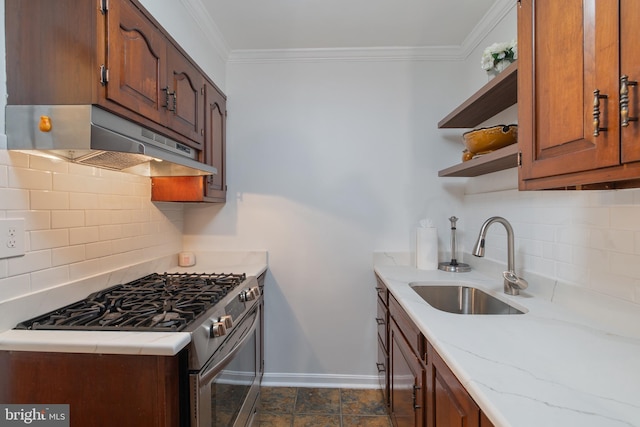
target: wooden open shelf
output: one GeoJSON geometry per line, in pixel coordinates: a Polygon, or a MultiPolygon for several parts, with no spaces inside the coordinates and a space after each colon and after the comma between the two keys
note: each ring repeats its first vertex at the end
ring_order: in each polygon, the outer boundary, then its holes
{"type": "Polygon", "coordinates": [[[497,114],[507,108],[517,103],[517,60],[507,68],[484,86],[438,123],[438,128],[472,128],[497,114]]]}
{"type": "Polygon", "coordinates": [[[514,167],[516,167],[518,162],[518,144],[513,144],[503,148],[442,170],[438,174],[439,177],[474,177],[514,167]]]}
{"type": "MultiPolygon", "coordinates": [[[[505,109],[517,103],[517,60],[501,73],[489,82],[438,123],[438,128],[472,128],[494,116],[505,109]]],[[[438,177],[474,177],[518,166],[518,145],[514,144],[504,148],[439,171],[438,177]]]]}

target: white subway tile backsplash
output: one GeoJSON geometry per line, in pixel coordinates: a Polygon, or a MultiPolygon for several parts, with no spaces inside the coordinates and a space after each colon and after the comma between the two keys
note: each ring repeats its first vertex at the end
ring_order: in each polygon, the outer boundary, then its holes
{"type": "Polygon", "coordinates": [[[574,212],[573,223],[579,225],[591,227],[608,227],[610,222],[610,209],[606,207],[585,207],[574,212]]]}
{"type": "Polygon", "coordinates": [[[28,210],[30,207],[30,195],[29,190],[22,189],[4,188],[0,188],[0,199],[2,202],[2,206],[3,210],[28,210]]]}
{"type": "Polygon", "coordinates": [[[68,229],[52,229],[48,230],[38,230],[29,232],[30,238],[29,237],[30,244],[30,250],[35,251],[59,247],[68,246],[69,244],[69,233],[68,229]]]}
{"type": "Polygon", "coordinates": [[[109,240],[120,239],[122,236],[122,225],[105,225],[99,227],[100,236],[100,240],[109,240]]]}
{"type": "Polygon", "coordinates": [[[25,221],[25,229],[30,231],[37,230],[51,229],[51,211],[45,210],[41,211],[31,210],[12,210],[7,212],[7,218],[23,218],[25,221]]]}
{"type": "Polygon", "coordinates": [[[14,188],[18,188],[38,190],[52,190],[52,172],[29,169],[8,167],[8,186],[14,188]]]}
{"type": "MultiPolygon", "coordinates": [[[[563,282],[585,287],[618,298],[640,303],[640,193],[640,189],[614,191],[571,191],[519,192],[512,190],[467,194],[464,198],[464,215],[467,224],[472,226],[471,234],[466,226],[461,245],[468,251],[475,242],[477,229],[484,219],[496,214],[506,217],[515,229],[517,265],[527,271],[563,282]]],[[[493,238],[487,245],[487,257],[497,262],[506,264],[506,242],[495,242],[493,238]],[[494,249],[493,244],[502,247],[502,251],[494,249]]]]}
{"type": "Polygon", "coordinates": [[[6,278],[0,279],[0,300],[4,301],[24,295],[30,293],[30,279],[29,274],[23,274],[19,275],[15,275],[6,278]]]}
{"type": "Polygon", "coordinates": [[[67,210],[63,211],[51,211],[51,228],[64,228],[81,227],[85,225],[85,212],[82,210],[67,210]]]}
{"type": "Polygon", "coordinates": [[[618,275],[630,278],[638,278],[638,266],[640,266],[640,255],[634,254],[630,254],[618,253],[616,254],[612,254],[610,259],[611,271],[616,273],[618,275]]]}
{"type": "Polygon", "coordinates": [[[100,259],[92,259],[86,261],[75,263],[69,265],[69,277],[71,281],[74,281],[93,276],[106,271],[101,267],[100,259]]]}
{"type": "Polygon", "coordinates": [[[112,241],[100,241],[102,242],[89,243],[85,245],[85,251],[86,259],[88,260],[112,255],[114,253],[113,249],[113,245],[112,241]]]}
{"type": "Polygon", "coordinates": [[[141,235],[142,233],[141,227],[139,223],[131,223],[127,224],[122,224],[121,228],[122,236],[123,237],[132,237],[141,235]]]}
{"type": "Polygon", "coordinates": [[[32,250],[27,252],[24,256],[16,257],[8,259],[8,276],[15,276],[49,268],[52,266],[51,261],[51,250],[46,250],[34,251],[32,250]]]}
{"type": "Polygon", "coordinates": [[[611,221],[610,225],[612,228],[624,230],[639,230],[640,206],[615,206],[611,207],[611,221]]]}
{"type": "Polygon", "coordinates": [[[77,245],[73,246],[68,246],[51,250],[52,266],[61,266],[79,262],[83,261],[87,258],[85,254],[85,245],[77,245]]]}
{"type": "Polygon", "coordinates": [[[70,245],[78,245],[86,243],[95,242],[100,241],[100,228],[97,226],[90,227],[86,227],[74,228],[69,229],[69,237],[70,245]]]}
{"type": "Polygon", "coordinates": [[[0,150],[0,164],[6,165],[14,167],[27,168],[29,167],[29,155],[21,152],[15,151],[0,150]]]}
{"type": "Polygon", "coordinates": [[[54,287],[65,283],[69,282],[69,269],[67,265],[61,266],[31,273],[30,277],[31,283],[31,291],[33,292],[54,287]]]}
{"type": "Polygon", "coordinates": [[[612,296],[630,301],[633,301],[636,289],[636,279],[631,278],[615,274],[617,272],[603,272],[595,271],[590,274],[588,284],[590,288],[598,292],[605,293],[612,296]]]}
{"type": "Polygon", "coordinates": [[[159,256],[173,255],[182,250],[183,205],[167,203],[155,204],[150,201],[151,187],[149,178],[119,172],[111,171],[20,153],[0,150],[0,218],[25,218],[25,256],[0,260],[0,300],[22,295],[31,291],[81,279],[159,256]]]}
{"type": "Polygon", "coordinates": [[[68,173],[69,167],[68,168],[69,162],[63,160],[40,156],[35,155],[31,155],[29,158],[29,162],[28,167],[35,170],[44,171],[51,173],[53,172],[62,173],[68,173]]]}
{"type": "Polygon", "coordinates": [[[69,209],[75,209],[92,210],[98,208],[98,195],[90,193],[70,193],[69,198],[69,209]]]}
{"type": "Polygon", "coordinates": [[[635,233],[631,233],[627,230],[620,230],[609,228],[596,228],[590,230],[589,243],[589,247],[596,248],[618,252],[631,253],[635,253],[635,233]]]}
{"type": "Polygon", "coordinates": [[[124,224],[132,222],[132,212],[128,210],[110,210],[110,224],[124,224]]]}
{"type": "Polygon", "coordinates": [[[30,199],[31,209],[42,210],[65,210],[69,209],[69,193],[57,191],[30,190],[30,199]]]}
{"type": "Polygon", "coordinates": [[[53,173],[53,188],[55,191],[66,192],[78,192],[82,193],[87,192],[94,192],[99,191],[103,184],[104,179],[99,177],[91,176],[83,176],[80,180],[78,176],[66,173],[53,173]]]}
{"type": "Polygon", "coordinates": [[[5,165],[0,165],[0,188],[8,187],[8,167],[5,165]]]}
{"type": "Polygon", "coordinates": [[[86,210],[85,213],[85,220],[87,226],[95,226],[106,225],[111,224],[111,211],[107,210],[86,210]]]}

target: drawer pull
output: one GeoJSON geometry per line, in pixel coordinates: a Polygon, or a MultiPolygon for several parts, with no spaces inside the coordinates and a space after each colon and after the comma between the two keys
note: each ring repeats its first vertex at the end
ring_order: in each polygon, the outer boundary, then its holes
{"type": "Polygon", "coordinates": [[[629,117],[629,86],[637,86],[637,81],[629,81],[627,74],[620,77],[620,106],[621,126],[626,128],[629,124],[629,122],[638,121],[638,117],[629,117]]]}
{"type": "Polygon", "coordinates": [[[376,318],[376,320],[377,324],[381,326],[381,325],[385,325],[385,320],[381,318],[376,318]]]}
{"type": "Polygon", "coordinates": [[[383,363],[376,363],[377,369],[379,374],[386,371],[385,366],[383,363]]]}
{"type": "Polygon", "coordinates": [[[413,407],[414,409],[418,409],[422,408],[422,406],[417,404],[417,392],[422,388],[414,384],[413,387],[413,397],[412,395],[413,403],[413,407]]]}
{"type": "Polygon", "coordinates": [[[599,136],[600,132],[607,131],[607,127],[600,127],[600,117],[601,113],[600,108],[600,99],[606,99],[609,97],[606,95],[601,95],[599,90],[597,89],[593,91],[594,96],[593,103],[593,123],[594,129],[593,136],[599,136]]]}

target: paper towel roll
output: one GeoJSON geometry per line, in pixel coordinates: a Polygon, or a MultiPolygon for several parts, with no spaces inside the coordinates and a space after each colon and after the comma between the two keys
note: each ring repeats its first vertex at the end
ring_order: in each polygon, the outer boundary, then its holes
{"type": "Polygon", "coordinates": [[[438,267],[438,246],[437,229],[434,227],[420,227],[416,229],[416,266],[418,269],[429,270],[436,270],[438,267]]]}

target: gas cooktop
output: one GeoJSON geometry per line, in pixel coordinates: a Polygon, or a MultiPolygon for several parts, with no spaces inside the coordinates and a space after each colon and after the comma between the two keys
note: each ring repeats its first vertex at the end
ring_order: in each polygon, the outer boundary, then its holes
{"type": "Polygon", "coordinates": [[[92,294],[82,300],[18,324],[15,329],[82,330],[155,331],[175,332],[183,330],[220,301],[247,278],[245,274],[154,273],[131,282],[114,286],[92,294]]]}

